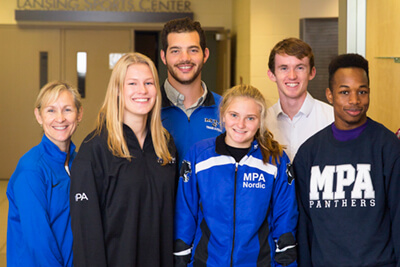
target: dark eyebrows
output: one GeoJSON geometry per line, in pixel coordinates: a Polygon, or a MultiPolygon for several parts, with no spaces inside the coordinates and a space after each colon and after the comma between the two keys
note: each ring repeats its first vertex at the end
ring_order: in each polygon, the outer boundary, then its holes
{"type": "MultiPolygon", "coordinates": [[[[345,84],[342,84],[337,87],[342,88],[348,88],[346,89],[350,88],[350,86],[345,84]]],[[[360,85],[358,88],[358,89],[361,88],[367,88],[368,90],[369,86],[366,84],[362,84],[364,85],[360,85]]]]}
{"type": "Polygon", "coordinates": [[[177,46],[172,46],[168,47],[168,50],[181,49],[181,47],[177,46]]]}
{"type": "MultiPolygon", "coordinates": [[[[172,46],[167,48],[169,49],[167,50],[173,50],[177,49],[179,50],[184,49],[180,46],[172,46]]],[[[195,48],[197,49],[201,49],[200,45],[192,45],[190,46],[186,49],[191,49],[195,48]]]]}

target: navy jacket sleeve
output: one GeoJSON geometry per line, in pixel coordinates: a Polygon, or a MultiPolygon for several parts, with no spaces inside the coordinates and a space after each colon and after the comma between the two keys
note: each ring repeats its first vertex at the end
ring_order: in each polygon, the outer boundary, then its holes
{"type": "Polygon", "coordinates": [[[312,226],[308,210],[308,192],[309,192],[306,180],[310,178],[310,172],[307,168],[307,164],[304,162],[304,158],[301,148],[297,153],[293,163],[295,180],[296,182],[296,190],[298,202],[299,210],[299,217],[297,233],[298,249],[298,263],[299,267],[307,267],[312,266],[311,261],[311,252],[312,230],[312,226]]]}
{"type": "MultiPolygon", "coordinates": [[[[387,164],[384,169],[385,173],[384,174],[386,180],[387,196],[387,201],[390,214],[392,229],[391,228],[392,236],[392,240],[394,244],[395,253],[397,262],[396,266],[400,267],[400,212],[400,201],[399,197],[400,185],[400,149],[397,149],[397,153],[393,157],[389,157],[394,160],[385,160],[387,164]]],[[[386,149],[391,150],[389,147],[386,149]]]]}
{"type": "Polygon", "coordinates": [[[73,245],[74,261],[74,266],[97,266],[95,267],[107,266],[105,249],[105,245],[103,229],[103,222],[101,214],[101,194],[102,184],[100,183],[102,174],[102,168],[93,162],[91,155],[94,151],[86,149],[85,144],[83,143],[78,154],[73,163],[71,171],[70,209],[71,211],[71,224],[74,240],[73,245]]]}

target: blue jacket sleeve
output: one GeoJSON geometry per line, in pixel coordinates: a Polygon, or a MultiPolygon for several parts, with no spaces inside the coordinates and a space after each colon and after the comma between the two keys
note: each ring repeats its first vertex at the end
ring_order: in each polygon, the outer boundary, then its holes
{"type": "Polygon", "coordinates": [[[47,198],[47,185],[40,173],[33,171],[22,171],[15,180],[14,188],[14,200],[19,211],[22,232],[27,244],[28,255],[33,258],[35,262],[42,266],[64,266],[62,255],[55,237],[51,228],[51,224],[47,209],[48,209],[47,198]]]}
{"type": "Polygon", "coordinates": [[[178,186],[176,202],[174,230],[174,246],[175,266],[186,266],[191,257],[191,249],[196,230],[197,220],[199,205],[199,198],[197,190],[197,183],[195,171],[195,155],[192,149],[182,162],[178,186]]]}
{"type": "Polygon", "coordinates": [[[280,160],[280,164],[277,165],[278,169],[272,196],[271,207],[272,205],[271,215],[272,237],[276,244],[275,255],[274,259],[278,267],[279,266],[297,266],[296,258],[297,258],[295,234],[296,234],[296,229],[298,218],[298,210],[296,198],[294,179],[288,157],[284,154],[280,160]]]}

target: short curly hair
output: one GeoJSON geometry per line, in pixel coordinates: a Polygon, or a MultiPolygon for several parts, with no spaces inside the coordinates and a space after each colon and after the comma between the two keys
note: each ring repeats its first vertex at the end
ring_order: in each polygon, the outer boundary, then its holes
{"type": "Polygon", "coordinates": [[[194,21],[186,16],[186,18],[170,20],[164,26],[161,35],[162,49],[165,53],[166,52],[168,48],[168,34],[173,33],[177,33],[192,32],[196,31],[199,35],[200,41],[200,46],[204,54],[204,52],[206,48],[206,38],[205,33],[202,28],[200,23],[198,21],[194,21]]]}
{"type": "Polygon", "coordinates": [[[368,62],[365,58],[358,54],[352,53],[347,53],[349,54],[344,54],[334,57],[331,61],[329,65],[329,87],[332,92],[333,84],[333,79],[334,75],[339,68],[359,68],[363,69],[366,73],[368,81],[368,86],[369,84],[369,69],[368,62]]]}

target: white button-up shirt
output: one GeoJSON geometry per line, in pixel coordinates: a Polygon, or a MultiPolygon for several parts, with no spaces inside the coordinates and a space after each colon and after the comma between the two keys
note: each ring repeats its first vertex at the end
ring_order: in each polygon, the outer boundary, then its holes
{"type": "Polygon", "coordinates": [[[275,139],[282,145],[286,146],[285,152],[287,153],[292,162],[300,145],[317,132],[330,124],[334,121],[333,107],[321,101],[315,99],[307,92],[307,96],[300,110],[291,120],[289,116],[283,112],[279,101],[267,110],[267,127],[273,134],[275,139]]]}

